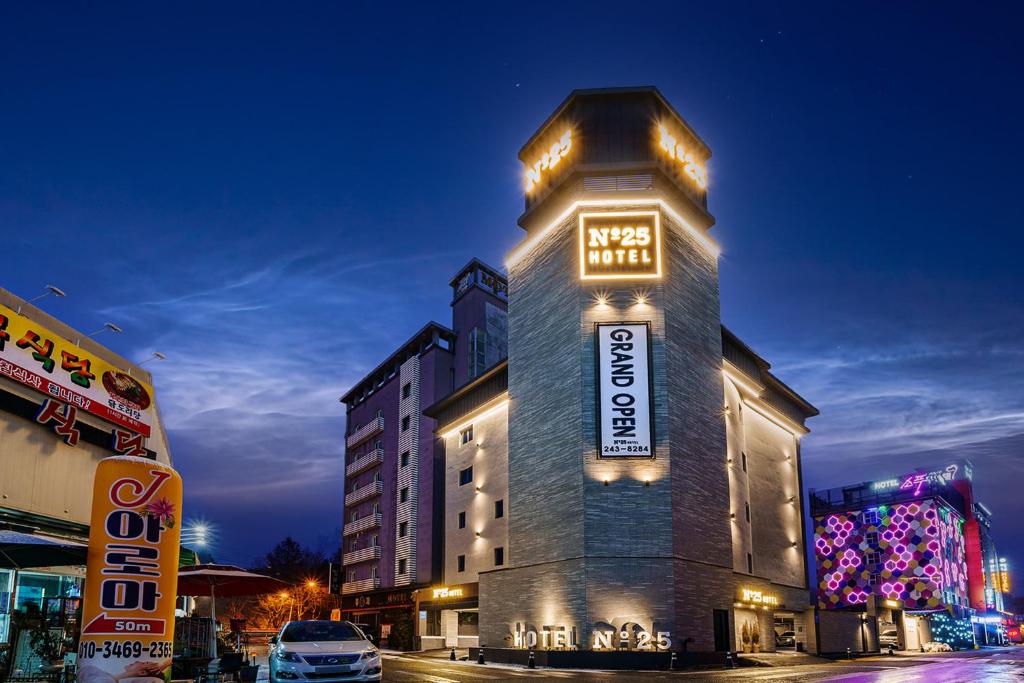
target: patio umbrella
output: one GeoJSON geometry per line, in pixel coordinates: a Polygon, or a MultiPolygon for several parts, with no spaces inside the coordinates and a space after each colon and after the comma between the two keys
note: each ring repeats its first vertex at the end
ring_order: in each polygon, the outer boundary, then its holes
{"type": "Polygon", "coordinates": [[[216,656],[216,637],[215,630],[216,620],[215,603],[216,597],[236,597],[270,593],[285,589],[289,584],[275,578],[250,572],[233,565],[209,564],[201,564],[193,566],[179,568],[177,595],[196,596],[209,596],[211,600],[211,616],[214,626],[211,635],[213,656],[216,656]]]}
{"type": "Polygon", "coordinates": [[[19,532],[11,530],[0,529],[0,568],[11,569],[21,569],[38,567],[80,565],[86,564],[87,545],[63,539],[19,532]]]}

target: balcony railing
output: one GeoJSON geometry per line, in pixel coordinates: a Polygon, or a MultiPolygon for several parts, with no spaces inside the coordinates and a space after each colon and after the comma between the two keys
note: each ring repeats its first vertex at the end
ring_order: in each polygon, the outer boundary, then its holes
{"type": "Polygon", "coordinates": [[[378,577],[374,577],[351,582],[347,582],[342,585],[342,594],[350,594],[363,592],[373,590],[380,587],[380,580],[378,577]]]}
{"type": "Polygon", "coordinates": [[[383,484],[379,481],[375,481],[358,488],[351,492],[345,496],[345,505],[349,506],[357,504],[374,497],[382,494],[383,490],[383,484]]]}
{"type": "Polygon", "coordinates": [[[380,527],[382,520],[382,516],[379,512],[345,524],[343,528],[343,535],[347,536],[380,527]]]}
{"type": "Polygon", "coordinates": [[[346,476],[350,477],[362,472],[375,465],[383,462],[384,456],[382,449],[376,449],[358,457],[346,466],[346,476]]]}
{"type": "Polygon", "coordinates": [[[370,546],[343,554],[343,565],[348,566],[372,560],[376,560],[380,558],[381,552],[380,546],[370,546]]]}
{"type": "Polygon", "coordinates": [[[346,438],[346,447],[350,449],[356,446],[384,430],[384,421],[383,417],[378,417],[357,429],[350,435],[346,438]]]}

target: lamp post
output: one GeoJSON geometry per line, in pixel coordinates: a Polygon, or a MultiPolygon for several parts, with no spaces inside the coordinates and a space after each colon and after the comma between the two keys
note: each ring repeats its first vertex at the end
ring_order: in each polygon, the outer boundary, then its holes
{"type": "MultiPolygon", "coordinates": [[[[84,338],[92,338],[106,331],[109,331],[115,333],[122,333],[123,329],[111,322],[106,322],[103,327],[85,336],[84,338]]],[[[76,340],[76,346],[80,346],[80,343],[83,337],[76,340]]]]}
{"type": "MultiPolygon", "coordinates": [[[[43,288],[47,291],[28,300],[27,303],[33,303],[46,297],[52,295],[61,298],[65,297],[66,293],[56,286],[48,284],[43,288]]],[[[17,312],[20,315],[22,311],[22,305],[19,305],[17,312]]]]}

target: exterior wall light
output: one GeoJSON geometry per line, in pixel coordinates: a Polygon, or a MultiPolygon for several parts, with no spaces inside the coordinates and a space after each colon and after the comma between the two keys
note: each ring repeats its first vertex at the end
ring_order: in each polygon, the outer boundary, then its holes
{"type": "Polygon", "coordinates": [[[734,520],[736,516],[734,512],[731,512],[730,515],[730,519],[732,519],[734,520]]]}
{"type": "Polygon", "coordinates": [[[475,488],[476,492],[478,492],[478,493],[482,491],[482,487],[479,485],[478,484],[475,488]]]}
{"type": "Polygon", "coordinates": [[[795,503],[796,499],[795,496],[790,496],[788,500],[789,503],[795,503]]]}
{"type": "Polygon", "coordinates": [[[794,541],[791,545],[794,549],[798,547],[798,543],[794,541]]]}
{"type": "Polygon", "coordinates": [[[609,486],[609,481],[608,479],[604,479],[603,483],[605,487],[606,486],[609,486]]]}
{"type": "Polygon", "coordinates": [[[644,482],[645,487],[649,487],[650,485],[650,479],[645,479],[644,482]]]}
{"type": "Polygon", "coordinates": [[[637,305],[643,305],[647,303],[647,298],[646,294],[642,292],[637,292],[635,299],[637,305]]]}
{"type": "Polygon", "coordinates": [[[475,534],[475,536],[479,538],[481,536],[481,532],[480,531],[476,531],[475,534]]]}

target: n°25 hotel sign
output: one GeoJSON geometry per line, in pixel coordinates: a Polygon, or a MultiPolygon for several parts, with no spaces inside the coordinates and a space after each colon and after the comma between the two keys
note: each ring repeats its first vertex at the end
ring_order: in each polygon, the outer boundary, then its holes
{"type": "Polygon", "coordinates": [[[74,408],[88,412],[145,437],[149,437],[154,419],[153,392],[150,386],[38,324],[0,304],[0,374],[74,408]]]}

